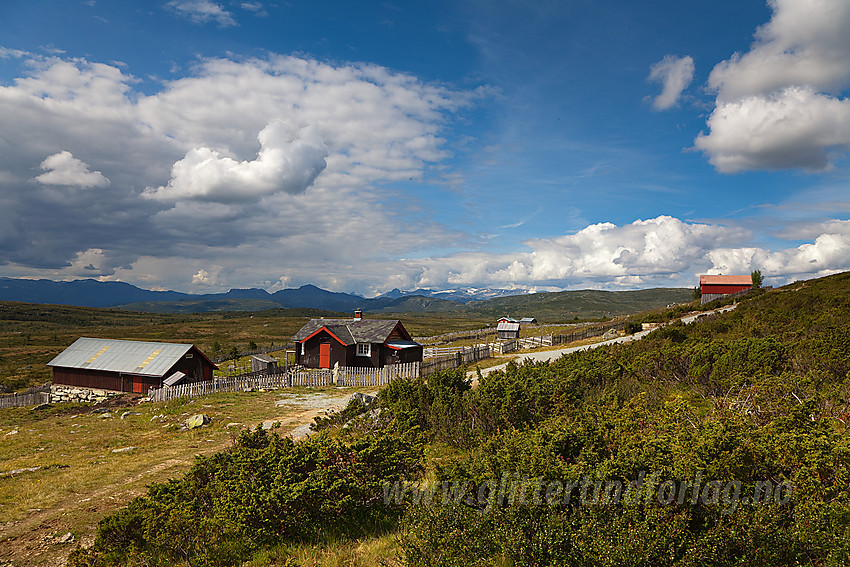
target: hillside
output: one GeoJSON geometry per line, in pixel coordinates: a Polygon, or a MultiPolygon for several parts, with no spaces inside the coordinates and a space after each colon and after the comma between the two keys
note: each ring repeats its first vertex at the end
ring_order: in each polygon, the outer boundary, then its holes
{"type": "Polygon", "coordinates": [[[722,566],[847,565],[850,560],[850,459],[850,272],[749,295],[730,313],[704,316],[691,325],[671,324],[634,343],[570,354],[550,363],[514,364],[485,376],[471,389],[465,370],[438,373],[425,380],[396,380],[382,390],[376,406],[353,407],[315,423],[327,433],[295,444],[263,431],[243,434],[229,451],[200,459],[185,477],[151,487],[150,492],[101,524],[97,545],[72,557],[71,566],[109,566],[129,563],[247,565],[294,564],[307,546],[381,543],[394,561],[413,566],[563,565],[588,566],[650,565],[663,567],[722,566]]]}
{"type": "Polygon", "coordinates": [[[534,317],[541,321],[563,321],[575,318],[584,319],[617,317],[664,307],[672,304],[687,303],[693,299],[692,290],[683,288],[656,288],[636,291],[616,291],[582,290],[532,294],[505,297],[467,304],[467,310],[474,314],[494,318],[504,315],[509,315],[519,318],[529,316],[534,317]]]}
{"type": "Polygon", "coordinates": [[[116,307],[123,310],[151,313],[207,313],[233,311],[259,311],[271,309],[282,309],[282,304],[268,299],[221,299],[215,300],[183,299],[175,301],[147,301],[124,304],[116,307]]]}

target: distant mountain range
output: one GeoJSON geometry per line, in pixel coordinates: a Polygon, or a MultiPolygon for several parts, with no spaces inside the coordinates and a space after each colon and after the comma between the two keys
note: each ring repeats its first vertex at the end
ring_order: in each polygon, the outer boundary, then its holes
{"type": "Polygon", "coordinates": [[[0,278],[0,300],[71,305],[93,307],[118,307],[148,311],[157,304],[179,302],[186,304],[196,304],[200,307],[210,307],[210,303],[220,302],[237,308],[242,303],[263,308],[292,307],[305,307],[341,311],[350,311],[358,308],[374,310],[394,305],[403,305],[406,299],[414,296],[431,298],[460,303],[465,303],[525,293],[520,291],[480,288],[462,288],[451,290],[439,290],[419,289],[411,291],[402,291],[397,288],[376,298],[368,299],[356,294],[332,292],[308,284],[296,289],[286,289],[271,293],[258,288],[232,289],[226,293],[208,294],[191,294],[173,291],[149,291],[123,282],[102,282],[91,279],[63,281],[0,278]]]}
{"type": "Polygon", "coordinates": [[[513,290],[482,288],[461,288],[449,290],[441,290],[419,289],[411,291],[402,291],[397,288],[378,297],[383,298],[392,298],[396,299],[405,297],[418,296],[436,298],[444,300],[462,303],[468,303],[474,301],[482,301],[501,297],[505,297],[519,295],[526,295],[530,293],[523,290],[513,290]]]}
{"type": "Polygon", "coordinates": [[[123,282],[100,282],[92,279],[64,282],[7,278],[0,278],[0,300],[96,307],[108,307],[147,312],[178,313],[227,311],[259,311],[276,308],[308,308],[339,312],[352,312],[359,308],[368,313],[402,313],[407,312],[460,313],[490,317],[505,315],[558,319],[623,315],[691,300],[691,289],[671,288],[615,292],[591,290],[537,293],[481,288],[463,288],[451,290],[425,290],[403,291],[396,289],[383,295],[368,299],[355,294],[332,292],[310,285],[270,293],[258,288],[233,289],[225,293],[211,294],[190,294],[172,291],[150,291],[123,282]]]}

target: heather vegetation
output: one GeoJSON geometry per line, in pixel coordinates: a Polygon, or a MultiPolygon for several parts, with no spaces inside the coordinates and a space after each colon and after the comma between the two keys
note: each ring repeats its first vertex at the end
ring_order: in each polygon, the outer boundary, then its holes
{"type": "Polygon", "coordinates": [[[232,450],[197,462],[187,477],[152,487],[149,493],[101,522],[94,548],[74,554],[71,565],[161,564],[235,565],[277,548],[276,564],[287,564],[286,544],[394,536],[400,558],[408,565],[670,565],[845,565],[850,563],[850,442],[846,429],[850,396],[850,273],[753,294],[728,314],[704,316],[691,326],[673,322],[636,343],[572,354],[551,363],[521,364],[479,378],[474,388],[463,369],[433,375],[426,380],[396,380],[379,393],[378,405],[321,422],[322,434],[299,444],[260,431],[244,434],[232,450]],[[349,417],[365,420],[371,416],[379,426],[364,434],[361,427],[342,427],[349,417]]]}

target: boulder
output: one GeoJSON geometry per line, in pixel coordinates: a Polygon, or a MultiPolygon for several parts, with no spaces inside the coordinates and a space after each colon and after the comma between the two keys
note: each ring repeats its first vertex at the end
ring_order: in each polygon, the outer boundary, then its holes
{"type": "Polygon", "coordinates": [[[55,538],[54,542],[57,544],[73,543],[75,540],[75,538],[71,532],[68,532],[63,535],[59,537],[55,538]]]}
{"type": "Polygon", "coordinates": [[[126,447],[118,449],[114,449],[110,452],[115,453],[123,453],[130,452],[136,449],[136,447],[132,446],[128,446],[130,447],[126,447]]]}
{"type": "Polygon", "coordinates": [[[190,417],[186,420],[185,425],[187,429],[194,429],[199,428],[211,422],[211,418],[205,414],[195,414],[190,417]]]}
{"type": "Polygon", "coordinates": [[[349,404],[356,401],[358,403],[363,406],[367,406],[375,400],[375,396],[370,395],[357,392],[349,397],[349,404]]]}

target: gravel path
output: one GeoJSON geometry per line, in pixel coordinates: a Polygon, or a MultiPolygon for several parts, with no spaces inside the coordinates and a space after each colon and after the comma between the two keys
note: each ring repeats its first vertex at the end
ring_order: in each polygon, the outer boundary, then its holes
{"type": "MultiPolygon", "coordinates": [[[[628,335],[587,345],[529,353],[521,356],[517,363],[526,360],[530,360],[535,362],[555,360],[563,355],[579,351],[589,350],[603,346],[625,343],[641,339],[653,331],[655,329],[638,332],[632,335],[628,335]]],[[[717,313],[724,313],[732,310],[736,308],[738,304],[734,304],[711,311],[685,316],[679,319],[685,324],[690,324],[702,316],[717,313]]],[[[481,370],[481,374],[485,376],[494,371],[502,371],[508,366],[509,362],[500,365],[481,370]]],[[[467,376],[473,380],[477,380],[477,370],[469,371],[467,376]]]]}

